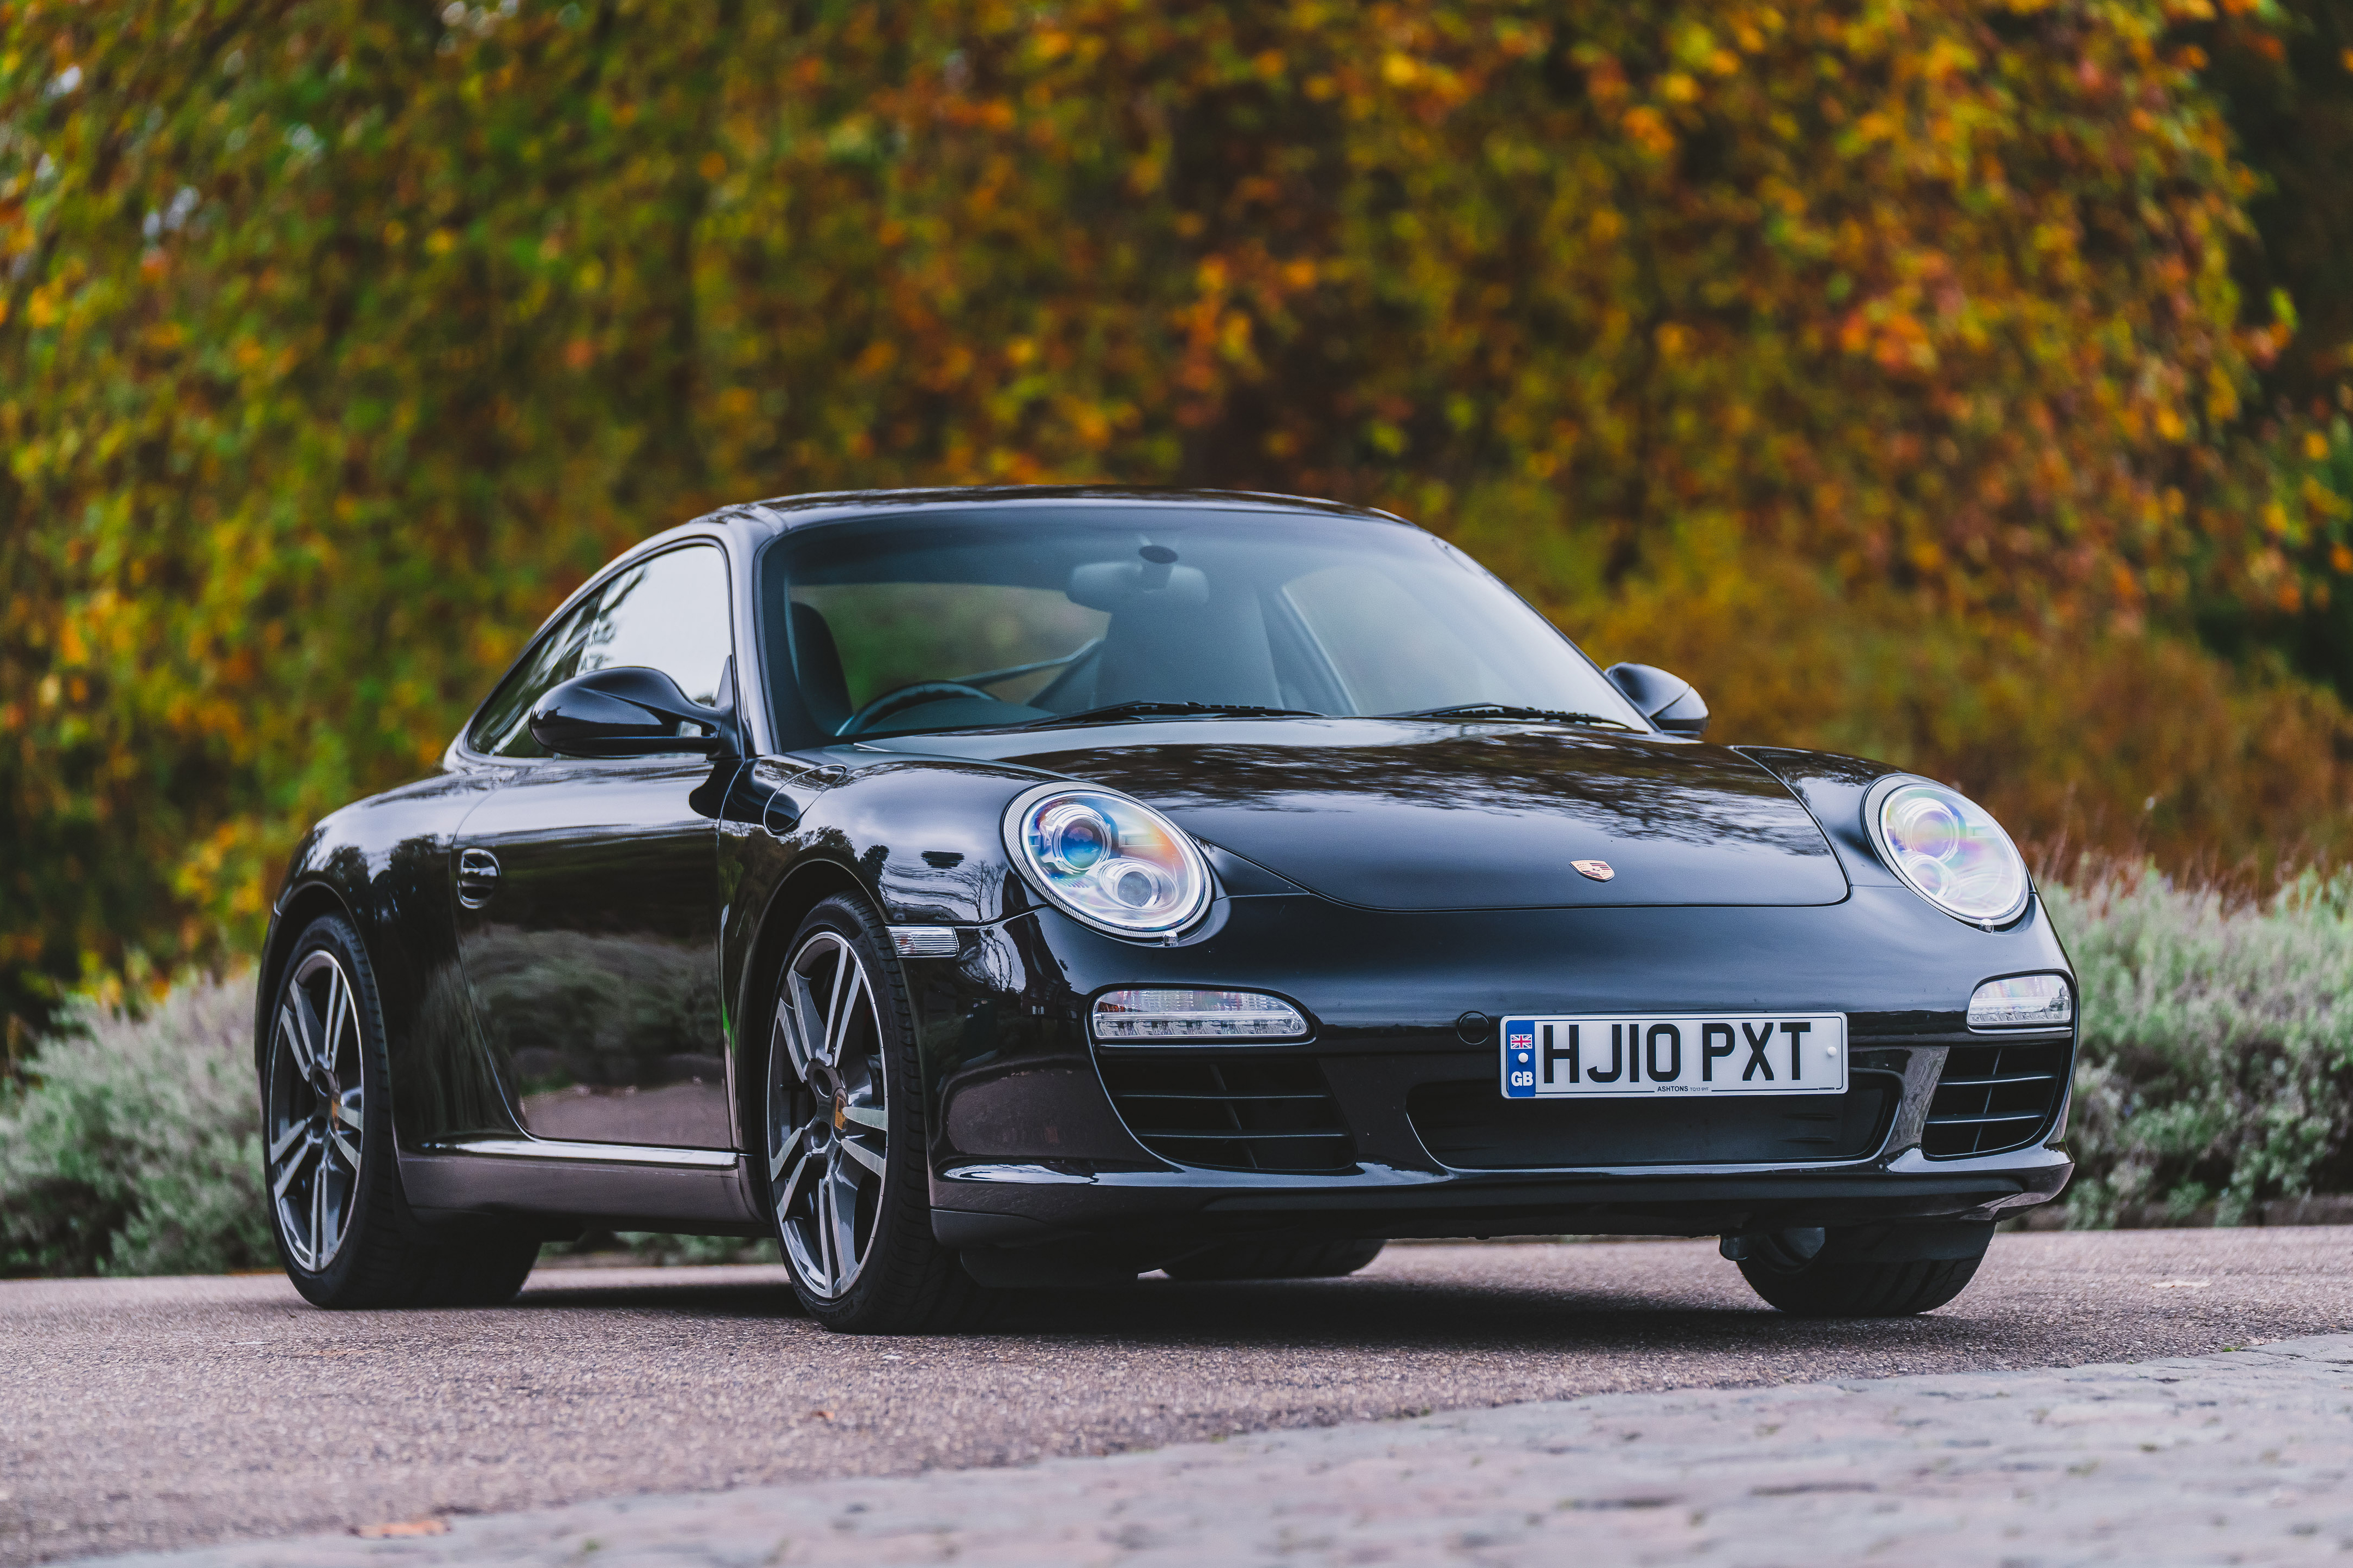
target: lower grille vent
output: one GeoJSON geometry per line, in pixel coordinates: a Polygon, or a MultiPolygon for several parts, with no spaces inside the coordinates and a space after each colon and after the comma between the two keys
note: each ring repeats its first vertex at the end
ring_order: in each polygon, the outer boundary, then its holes
{"type": "Polygon", "coordinates": [[[2056,1111],[2070,1064],[2071,1047],[2065,1040],[1957,1046],[1949,1051],[1924,1129],[1923,1152],[1929,1158],[1948,1159],[2004,1152],[2031,1143],[2056,1111]]]}
{"type": "Polygon", "coordinates": [[[1316,1060],[1301,1057],[1251,1058],[1229,1052],[1185,1052],[1104,1049],[1097,1055],[1105,1085],[1132,1133],[1151,1152],[1174,1164],[1254,1171],[1324,1172],[1348,1169],[1355,1162],[1353,1141],[1341,1120],[1316,1060]]]}
{"type": "Polygon", "coordinates": [[[1883,1144],[1901,1093],[1902,1079],[1891,1073],[1857,1070],[1847,1094],[1523,1100],[1505,1100],[1493,1078],[1421,1084],[1408,1097],[1408,1114],[1430,1153],[1458,1170],[1609,1167],[1670,1164],[1794,1164],[1863,1159],[1883,1144]]]}

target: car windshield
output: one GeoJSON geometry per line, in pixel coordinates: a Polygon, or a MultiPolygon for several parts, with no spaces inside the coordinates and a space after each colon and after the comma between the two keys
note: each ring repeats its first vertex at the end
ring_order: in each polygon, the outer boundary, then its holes
{"type": "Polygon", "coordinates": [[[1397,715],[1482,704],[1642,729],[1641,717],[1564,637],[1484,570],[1433,536],[1401,523],[1315,513],[1157,506],[938,510],[806,526],[779,537],[762,558],[761,637],[778,732],[788,746],[855,736],[1050,723],[1109,709],[1104,718],[1282,710],[1331,716],[1397,715]]]}

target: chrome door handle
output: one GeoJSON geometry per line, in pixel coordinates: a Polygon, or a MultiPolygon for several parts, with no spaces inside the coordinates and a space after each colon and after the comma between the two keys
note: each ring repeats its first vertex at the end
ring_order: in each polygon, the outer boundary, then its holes
{"type": "Polygon", "coordinates": [[[487,849],[470,848],[459,852],[456,886],[460,903],[470,909],[480,909],[494,896],[500,885],[501,868],[496,857],[487,849]]]}

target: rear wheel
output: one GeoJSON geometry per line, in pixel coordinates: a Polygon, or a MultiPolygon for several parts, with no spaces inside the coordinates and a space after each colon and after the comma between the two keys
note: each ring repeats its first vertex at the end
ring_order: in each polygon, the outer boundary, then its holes
{"type": "Polygon", "coordinates": [[[1969,1284],[1982,1258],[1982,1249],[1974,1256],[1885,1261],[1864,1256],[1878,1234],[1876,1230],[1802,1228],[1767,1233],[1745,1238],[1746,1253],[1737,1262],[1744,1278],[1762,1299],[1783,1312],[1803,1317],[1892,1317],[1920,1314],[1950,1302],[1969,1284]]]}
{"type": "Polygon", "coordinates": [[[765,1166],[768,1205],[797,1294],[810,1317],[838,1331],[887,1333],[944,1331],[973,1323],[987,1305],[987,1292],[931,1235],[920,1083],[913,1058],[912,1010],[880,925],[860,901],[839,896],[821,902],[803,921],[778,981],[767,1066],[765,1166]]]}
{"type": "Polygon", "coordinates": [[[537,1237],[501,1229],[443,1240],[425,1235],[408,1210],[399,1186],[381,1011],[373,971],[356,931],[340,917],[323,915],[304,930],[287,963],[269,1017],[262,1078],[266,1191],[271,1228],[289,1277],[305,1299],[326,1309],[498,1304],[514,1297],[537,1258],[537,1237]]]}
{"type": "Polygon", "coordinates": [[[1314,1242],[1239,1242],[1220,1244],[1166,1266],[1164,1271],[1176,1279],[1193,1281],[1229,1281],[1335,1278],[1352,1274],[1372,1263],[1387,1244],[1378,1238],[1314,1242]]]}

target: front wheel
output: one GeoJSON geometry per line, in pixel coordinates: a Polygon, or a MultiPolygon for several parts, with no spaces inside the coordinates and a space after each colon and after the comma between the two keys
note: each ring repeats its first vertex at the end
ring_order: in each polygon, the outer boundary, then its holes
{"type": "Polygon", "coordinates": [[[879,923],[859,900],[839,896],[821,902],[803,921],[777,982],[767,1066],[765,1141],[767,1204],[797,1294],[809,1317],[836,1331],[885,1333],[941,1331],[971,1324],[985,1308],[987,1293],[931,1235],[919,1074],[913,1058],[912,1009],[879,923]]]}
{"type": "Polygon", "coordinates": [[[1798,1228],[1746,1237],[1737,1261],[1743,1276],[1757,1295],[1782,1312],[1803,1317],[1895,1317],[1923,1313],[1951,1302],[1969,1284],[1982,1259],[1990,1225],[1978,1236],[1972,1231],[1943,1245],[1889,1247],[1884,1226],[1845,1229],[1798,1228]],[[1943,1256],[1901,1257],[1905,1252],[1942,1252],[1943,1256]]]}

